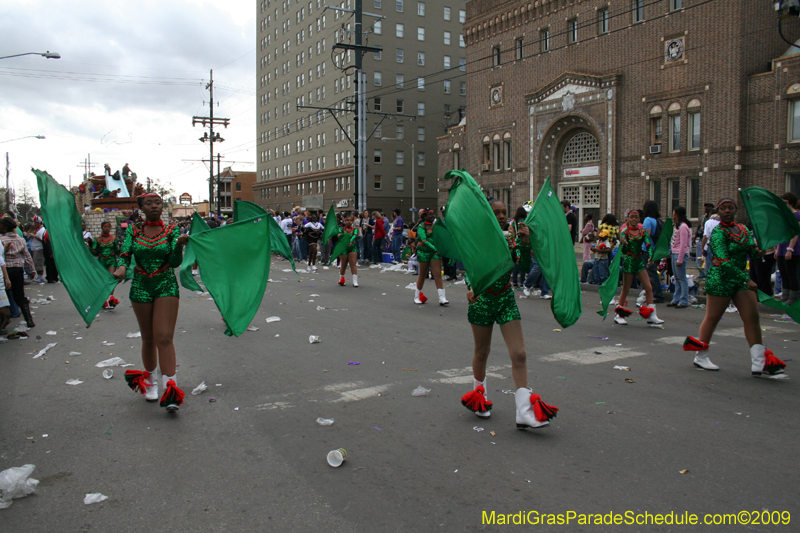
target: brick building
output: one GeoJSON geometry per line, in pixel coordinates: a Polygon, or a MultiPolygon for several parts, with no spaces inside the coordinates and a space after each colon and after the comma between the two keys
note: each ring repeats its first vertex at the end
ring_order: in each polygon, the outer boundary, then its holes
{"type": "MultiPolygon", "coordinates": [[[[779,193],[800,188],[800,55],[780,38],[772,2],[756,0],[571,0],[503,1],[473,0],[467,3],[467,18],[464,29],[467,47],[467,121],[439,139],[439,175],[456,166],[466,168],[489,194],[504,199],[512,208],[536,196],[547,175],[561,198],[568,199],[584,213],[621,215],[628,209],[641,207],[646,199],[656,200],[667,216],[675,206],[686,205],[690,218],[697,218],[704,202],[735,195],[738,187],[760,185],[779,193]]],[[[800,36],[800,21],[786,20],[783,33],[792,41],[800,36]]],[[[446,200],[447,184],[440,183],[440,205],[446,200]]]]}
{"type": "Polygon", "coordinates": [[[236,200],[243,200],[253,202],[255,198],[254,193],[253,186],[256,182],[256,172],[250,171],[251,172],[235,171],[231,167],[227,167],[215,178],[214,187],[214,205],[216,213],[217,194],[219,194],[220,211],[223,215],[233,215],[233,202],[236,200]],[[215,189],[219,186],[219,193],[215,189]]]}

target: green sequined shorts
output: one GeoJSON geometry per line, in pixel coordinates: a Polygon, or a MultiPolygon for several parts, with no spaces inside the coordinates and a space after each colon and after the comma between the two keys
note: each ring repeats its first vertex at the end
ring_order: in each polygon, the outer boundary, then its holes
{"type": "Polygon", "coordinates": [[[174,271],[170,269],[169,271],[158,274],[152,278],[142,274],[134,273],[129,297],[132,302],[141,303],[152,303],[155,299],[163,297],[179,297],[179,286],[174,271]]]}
{"type": "Polygon", "coordinates": [[[468,319],[471,324],[481,326],[492,326],[496,322],[499,326],[514,320],[520,320],[521,318],[513,290],[508,289],[498,297],[482,295],[474,304],[470,304],[468,308],[468,319]]]}
{"type": "Polygon", "coordinates": [[[117,265],[117,262],[116,257],[112,256],[113,257],[108,257],[106,258],[102,257],[98,257],[98,259],[100,263],[104,268],[109,269],[107,268],[112,268],[116,269],[117,265]]]}
{"type": "Polygon", "coordinates": [[[720,268],[713,267],[708,270],[705,287],[706,294],[721,297],[732,297],[736,292],[748,290],[747,283],[747,276],[737,279],[730,279],[724,276],[720,268]]]}
{"type": "Polygon", "coordinates": [[[646,266],[641,258],[641,256],[637,257],[631,256],[627,254],[623,256],[622,261],[623,273],[630,273],[635,274],[641,271],[646,269],[646,266]]]}
{"type": "Polygon", "coordinates": [[[425,250],[418,248],[417,251],[417,256],[418,262],[423,263],[429,263],[434,260],[440,260],[441,258],[438,253],[429,251],[430,250],[425,250]]]}

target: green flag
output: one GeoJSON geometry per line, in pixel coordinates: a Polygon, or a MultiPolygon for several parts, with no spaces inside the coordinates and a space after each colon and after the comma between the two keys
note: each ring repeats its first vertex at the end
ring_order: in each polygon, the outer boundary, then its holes
{"type": "Polygon", "coordinates": [[[658,240],[651,256],[651,261],[655,263],[659,262],[662,259],[671,256],[671,240],[674,229],[673,220],[669,217],[666,219],[658,240]]]}
{"type": "Polygon", "coordinates": [[[234,220],[237,221],[263,215],[267,217],[269,226],[271,241],[271,251],[282,255],[290,261],[292,269],[296,271],[295,264],[289,244],[285,234],[278,223],[261,207],[254,203],[248,201],[236,200],[234,203],[234,220]]]}
{"type": "Polygon", "coordinates": [[[454,179],[445,211],[446,226],[460,255],[470,281],[474,294],[479,296],[494,283],[504,276],[508,276],[514,265],[506,240],[488,201],[471,175],[465,171],[452,170],[448,172],[443,179],[454,179]]]}
{"type": "Polygon", "coordinates": [[[565,221],[563,206],[552,188],[548,177],[545,181],[532,208],[525,221],[530,230],[532,251],[552,292],[551,309],[554,316],[561,326],[565,328],[574,324],[579,318],[582,312],[581,294],[578,270],[574,246],[568,225],[565,221]]]}
{"type": "MultiPolygon", "coordinates": [[[[183,259],[180,268],[180,280],[183,287],[187,289],[202,292],[202,287],[197,283],[192,274],[192,267],[197,261],[191,241],[185,245],[183,259]]],[[[211,229],[202,217],[196,211],[192,217],[190,235],[196,235],[211,229]]],[[[128,269],[133,273],[133,268],[128,269]]]]}
{"type": "Polygon", "coordinates": [[[320,242],[320,246],[324,246],[334,236],[338,235],[341,231],[337,221],[334,207],[334,203],[332,203],[324,224],[324,231],[320,242]]]}
{"type": "Polygon", "coordinates": [[[342,231],[339,239],[334,247],[330,257],[329,265],[333,263],[333,261],[341,255],[344,255],[347,249],[350,245],[357,237],[357,231],[354,231],[352,234],[348,235],[342,231]]]}
{"type": "Polygon", "coordinates": [[[43,218],[49,234],[55,260],[61,280],[77,310],[89,327],[103,305],[119,282],[100,263],[91,253],[84,240],[80,217],[75,205],[75,198],[66,188],[59,184],[46,172],[31,169],[36,176],[43,218]]]}
{"type": "Polygon", "coordinates": [[[777,300],[763,292],[758,289],[757,294],[759,303],[761,303],[767,306],[780,310],[787,314],[796,322],[800,323],[800,300],[797,301],[790,306],[782,302],[777,300]]]}
{"type": "Polygon", "coordinates": [[[800,235],[800,225],[791,210],[781,198],[768,190],[758,187],[741,189],[740,193],[753,228],[753,233],[759,249],[767,250],[779,244],[789,241],[797,235],[800,235]]]}
{"type": "Polygon", "coordinates": [[[598,292],[601,298],[601,309],[596,312],[604,318],[604,321],[607,316],[607,309],[609,304],[614,297],[618,288],[620,267],[622,257],[621,246],[618,246],[616,254],[609,267],[609,276],[605,282],[600,287],[598,292]]]}
{"type": "Polygon", "coordinates": [[[461,261],[461,255],[445,223],[444,219],[439,218],[433,226],[432,232],[434,245],[437,251],[441,257],[445,257],[451,260],[457,261],[461,261]]]}
{"type": "Polygon", "coordinates": [[[269,276],[270,264],[270,234],[267,214],[257,217],[246,219],[213,230],[190,235],[190,240],[197,258],[203,283],[213,298],[227,326],[226,335],[238,336],[244,332],[257,312],[262,301],[269,276]]]}

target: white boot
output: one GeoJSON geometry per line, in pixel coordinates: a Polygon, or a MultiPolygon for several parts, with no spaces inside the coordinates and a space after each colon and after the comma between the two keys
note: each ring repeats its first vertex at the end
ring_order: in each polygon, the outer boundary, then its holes
{"type": "Polygon", "coordinates": [[[421,290],[419,289],[415,289],[414,303],[417,304],[423,304],[423,303],[420,298],[421,290]]]}
{"type": "Polygon", "coordinates": [[[662,320],[657,317],[656,310],[656,306],[655,304],[651,304],[647,306],[652,309],[652,311],[650,315],[645,321],[649,324],[663,324],[665,320],[662,320]]]}
{"type": "Polygon", "coordinates": [[[352,277],[353,287],[358,287],[358,276],[357,274],[353,274],[352,277]]]}
{"type": "Polygon", "coordinates": [[[150,372],[150,376],[149,381],[153,384],[150,386],[145,388],[145,397],[146,401],[150,402],[154,402],[159,400],[159,392],[158,379],[158,368],[157,368],[150,372]]]}
{"type": "Polygon", "coordinates": [[[771,379],[786,379],[783,368],[787,365],[775,357],[771,350],[767,350],[763,344],[755,344],[750,348],[751,358],[751,369],[753,377],[761,377],[771,379]]]}
{"type": "Polygon", "coordinates": [[[446,299],[445,294],[445,289],[441,288],[443,289],[437,289],[439,301],[439,304],[442,306],[449,304],[449,301],[446,299]]]}
{"type": "Polygon", "coordinates": [[[177,384],[176,375],[171,376],[167,376],[162,374],[163,383],[164,387],[164,394],[161,399],[161,405],[166,408],[167,412],[174,412],[179,410],[182,400],[179,402],[172,399],[167,399],[168,389],[168,385],[171,380],[174,384],[177,389],[177,384]]]}
{"type": "Polygon", "coordinates": [[[701,352],[697,352],[693,363],[695,367],[702,369],[713,371],[718,371],[719,367],[711,362],[707,355],[701,355],[701,352]]]}
{"type": "Polygon", "coordinates": [[[615,313],[614,320],[615,323],[619,325],[628,325],[628,323],[626,319],[619,315],[620,314],[615,313]]]}
{"type": "MultiPolygon", "coordinates": [[[[485,377],[483,382],[477,380],[473,377],[473,390],[479,386],[483,386],[486,391],[486,382],[487,378],[485,377]]],[[[477,412],[476,410],[475,414],[482,418],[489,418],[491,414],[491,411],[477,412]]],[[[484,396],[488,401],[488,392],[484,392],[484,396]]]]}
{"type": "Polygon", "coordinates": [[[532,390],[529,388],[521,387],[515,392],[516,412],[516,423],[518,429],[534,428],[549,427],[549,420],[542,422],[538,421],[533,411],[531,400],[532,390]]]}

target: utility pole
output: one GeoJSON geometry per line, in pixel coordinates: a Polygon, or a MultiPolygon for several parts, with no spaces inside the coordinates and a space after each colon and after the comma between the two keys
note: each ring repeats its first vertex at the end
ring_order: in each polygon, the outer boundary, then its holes
{"type": "Polygon", "coordinates": [[[355,65],[356,69],[355,76],[356,110],[354,119],[356,128],[355,165],[354,172],[355,188],[354,192],[356,209],[361,212],[366,209],[366,125],[367,121],[366,110],[366,75],[363,71],[362,32],[362,20],[363,16],[362,7],[362,0],[355,0],[355,65]]]}
{"type": "Polygon", "coordinates": [[[11,209],[10,192],[9,186],[10,188],[9,172],[10,174],[9,166],[10,168],[9,159],[9,152],[6,152],[6,189],[5,193],[6,199],[5,211],[10,213],[11,209]]]}
{"type": "Polygon", "coordinates": [[[87,154],[87,157],[82,164],[78,164],[77,167],[81,167],[84,168],[84,181],[88,180],[90,176],[89,174],[92,167],[96,165],[96,164],[91,163],[91,158],[90,154],[87,154]]]}
{"type": "MultiPolygon", "coordinates": [[[[221,172],[221,155],[217,153],[217,215],[219,216],[221,213],[221,180],[220,176],[221,172]]],[[[211,165],[213,169],[213,159],[211,165]]]]}
{"type": "MultiPolygon", "coordinates": [[[[211,203],[213,199],[213,193],[214,179],[213,172],[214,150],[214,143],[225,141],[218,133],[214,134],[214,125],[223,125],[226,129],[230,121],[228,118],[214,118],[213,107],[213,68],[210,72],[210,80],[206,87],[210,92],[210,112],[209,117],[201,117],[193,116],[192,121],[193,126],[199,123],[204,127],[208,125],[209,129],[199,140],[202,142],[208,141],[210,150],[209,181],[209,213],[211,210],[211,203]]],[[[218,214],[219,212],[219,203],[218,205],[218,214]]],[[[218,194],[218,202],[219,200],[219,192],[218,194]]]]}

